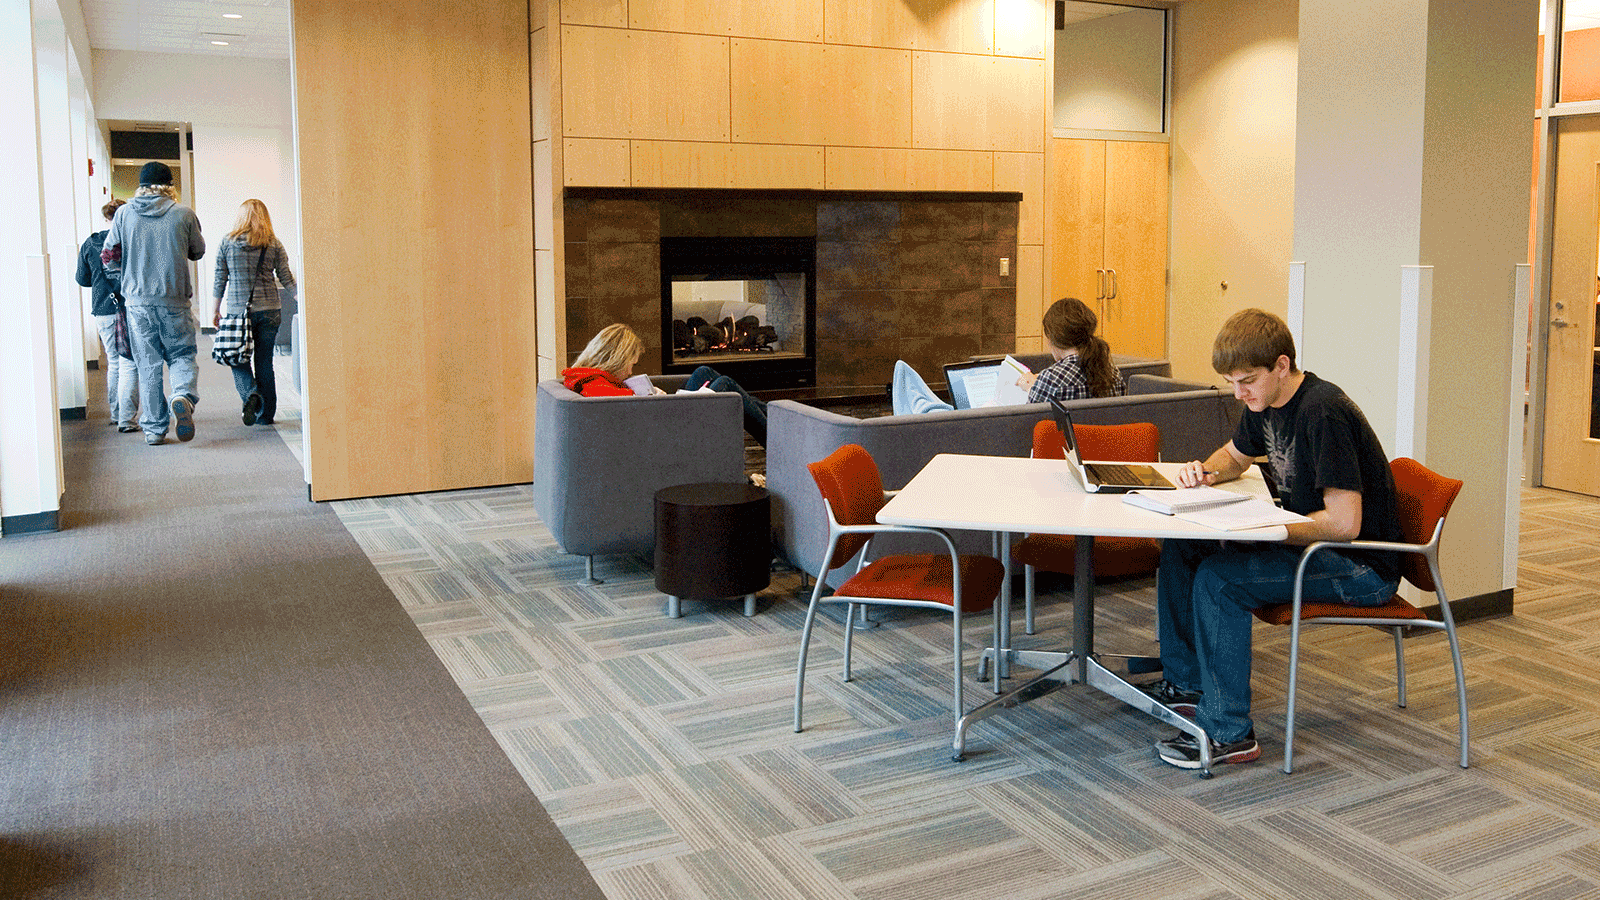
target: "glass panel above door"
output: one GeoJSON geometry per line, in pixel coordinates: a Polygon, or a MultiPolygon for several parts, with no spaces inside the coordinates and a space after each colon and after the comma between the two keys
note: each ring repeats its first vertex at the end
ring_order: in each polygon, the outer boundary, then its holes
{"type": "Polygon", "coordinates": [[[1600,99],[1600,0],[1564,0],[1562,11],[1562,35],[1558,102],[1568,102],[1600,99]]]}
{"type": "Polygon", "coordinates": [[[1165,130],[1166,42],[1166,11],[1161,10],[1066,0],[1058,4],[1058,28],[1055,33],[1055,58],[1053,126],[1058,129],[1161,133],[1165,130]]]}

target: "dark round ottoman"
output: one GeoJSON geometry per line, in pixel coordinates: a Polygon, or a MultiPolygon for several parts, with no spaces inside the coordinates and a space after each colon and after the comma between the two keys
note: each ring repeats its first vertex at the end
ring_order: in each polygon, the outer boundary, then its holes
{"type": "Polygon", "coordinates": [[[745,484],[704,483],[673,486],[656,491],[654,498],[656,542],[654,562],[656,588],[669,596],[667,616],[680,617],[682,598],[708,599],[745,595],[745,617],[755,615],[755,594],[770,583],[770,502],[767,490],[745,484]]]}

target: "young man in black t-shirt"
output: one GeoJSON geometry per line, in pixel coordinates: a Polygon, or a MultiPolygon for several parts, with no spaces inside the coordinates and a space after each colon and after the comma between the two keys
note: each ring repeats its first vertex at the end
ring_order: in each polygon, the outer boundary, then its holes
{"type": "MultiPolygon", "coordinates": [[[[1210,485],[1240,477],[1259,456],[1268,459],[1283,507],[1312,519],[1290,525],[1286,544],[1182,540],[1165,540],[1158,575],[1158,626],[1164,677],[1146,690],[1179,713],[1194,717],[1211,738],[1213,764],[1250,762],[1261,756],[1250,717],[1252,608],[1292,601],[1293,582],[1302,547],[1317,541],[1400,540],[1394,482],[1384,450],[1358,406],[1338,387],[1296,367],[1293,338],[1282,319],[1259,309],[1246,309],[1229,318],[1214,341],[1213,365],[1247,407],[1234,438],[1204,461],[1189,461],[1174,480],[1181,486],[1210,485]]],[[[1338,550],[1317,553],[1307,567],[1303,599],[1370,607],[1388,602],[1399,581],[1399,563],[1394,553],[1338,550]]],[[[1155,745],[1162,761],[1184,768],[1200,767],[1198,740],[1182,733],[1155,745]]]]}

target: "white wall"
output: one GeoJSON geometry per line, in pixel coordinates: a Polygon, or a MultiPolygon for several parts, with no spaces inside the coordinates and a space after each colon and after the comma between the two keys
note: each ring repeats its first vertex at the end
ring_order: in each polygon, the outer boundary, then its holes
{"type": "Polygon", "coordinates": [[[193,55],[97,50],[93,51],[95,109],[102,119],[123,120],[188,121],[192,125],[194,172],[183,199],[198,215],[209,251],[198,267],[196,291],[202,314],[208,309],[213,273],[214,250],[233,225],[240,202],[253,197],[266,203],[296,274],[301,256],[299,219],[294,177],[290,68],[288,60],[232,59],[193,55]]]}
{"type": "Polygon", "coordinates": [[[1171,276],[1168,347],[1176,377],[1215,382],[1210,362],[1211,341],[1221,323],[1239,308],[1258,307],[1285,316],[1288,271],[1294,239],[1294,199],[1297,41],[1297,5],[1276,0],[1209,0],[1176,8],[1173,69],[1171,276]]]}

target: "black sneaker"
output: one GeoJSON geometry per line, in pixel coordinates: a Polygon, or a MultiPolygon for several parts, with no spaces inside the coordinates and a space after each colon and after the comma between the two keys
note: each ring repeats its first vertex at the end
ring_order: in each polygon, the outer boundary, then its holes
{"type": "MultiPolygon", "coordinates": [[[[1181,732],[1174,737],[1157,743],[1156,749],[1161,760],[1167,764],[1186,769],[1198,769],[1201,764],[1198,740],[1192,735],[1181,732]]],[[[1239,740],[1225,743],[1210,742],[1211,761],[1213,765],[1244,763],[1255,761],[1260,757],[1261,751],[1252,730],[1239,740]]]]}
{"type": "Polygon", "coordinates": [[[1196,716],[1197,705],[1201,697],[1201,692],[1183,689],[1164,679],[1156,682],[1137,686],[1140,690],[1158,702],[1184,717],[1192,719],[1196,716]]]}
{"type": "Polygon", "coordinates": [[[242,423],[246,426],[252,426],[256,424],[264,402],[262,396],[256,392],[251,392],[244,402],[242,409],[242,423]]]}

